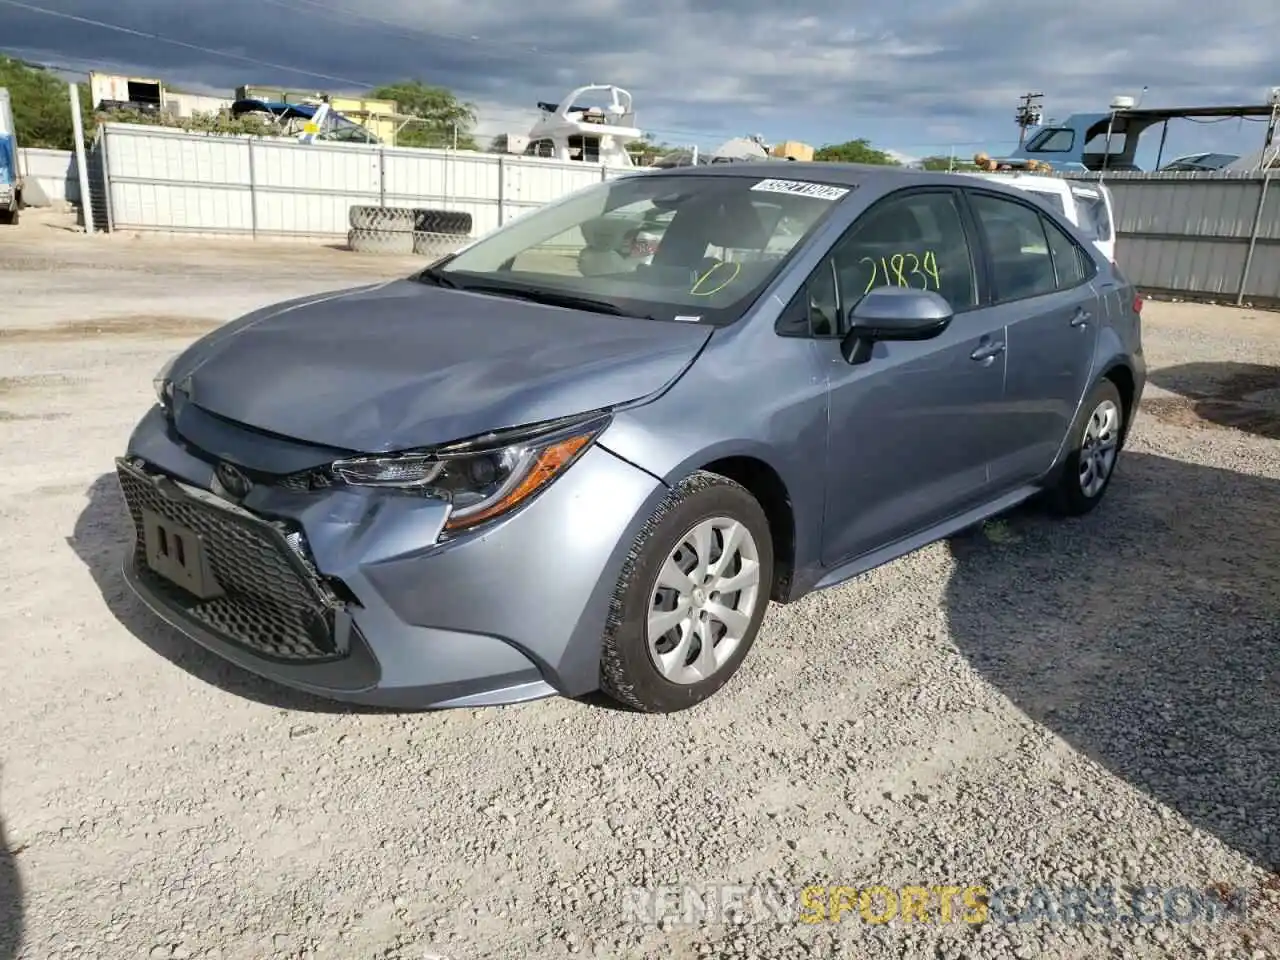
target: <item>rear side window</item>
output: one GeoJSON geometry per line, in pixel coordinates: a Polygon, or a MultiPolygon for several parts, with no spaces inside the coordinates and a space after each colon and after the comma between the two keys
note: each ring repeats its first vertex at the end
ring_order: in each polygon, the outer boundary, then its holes
{"type": "Polygon", "coordinates": [[[970,195],[973,211],[985,235],[990,256],[996,297],[999,302],[1013,301],[1054,292],[1058,287],[1042,217],[1033,207],[1012,200],[985,194],[970,195]]]}
{"type": "Polygon", "coordinates": [[[1113,228],[1104,197],[1092,190],[1080,190],[1073,188],[1072,192],[1077,208],[1080,229],[1090,238],[1106,242],[1111,241],[1113,228]]]}

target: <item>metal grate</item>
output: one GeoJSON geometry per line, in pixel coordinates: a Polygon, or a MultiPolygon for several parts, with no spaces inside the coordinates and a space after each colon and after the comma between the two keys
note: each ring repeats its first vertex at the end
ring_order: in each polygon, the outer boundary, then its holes
{"type": "Polygon", "coordinates": [[[208,504],[175,488],[162,492],[153,479],[127,464],[118,465],[118,480],[136,528],[135,570],[140,579],[172,609],[224,639],[273,659],[295,661],[331,660],[345,654],[335,639],[333,606],[305,565],[305,545],[300,531],[282,531],[267,522],[208,504]],[[147,561],[143,510],[193,531],[199,538],[222,595],[204,600],[152,570],[147,561]]]}

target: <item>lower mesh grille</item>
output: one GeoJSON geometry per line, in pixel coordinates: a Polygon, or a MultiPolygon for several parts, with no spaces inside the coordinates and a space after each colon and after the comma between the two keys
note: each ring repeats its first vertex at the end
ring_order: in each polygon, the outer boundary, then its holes
{"type": "Polygon", "coordinates": [[[270,523],[214,506],[173,488],[162,492],[153,479],[124,462],[118,466],[118,479],[136,529],[134,565],[136,575],[166,606],[219,637],[272,659],[294,661],[331,660],[346,654],[335,639],[333,606],[285,538],[302,534],[283,532],[270,523]],[[195,534],[207,559],[207,568],[222,591],[220,596],[205,600],[150,568],[147,558],[146,511],[195,534]]]}

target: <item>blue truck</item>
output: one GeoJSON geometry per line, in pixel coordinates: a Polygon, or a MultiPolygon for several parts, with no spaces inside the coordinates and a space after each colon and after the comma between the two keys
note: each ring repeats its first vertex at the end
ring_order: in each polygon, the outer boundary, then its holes
{"type": "Polygon", "coordinates": [[[18,147],[9,94],[8,89],[0,88],[0,225],[14,225],[18,224],[22,188],[22,184],[18,174],[18,147]]]}

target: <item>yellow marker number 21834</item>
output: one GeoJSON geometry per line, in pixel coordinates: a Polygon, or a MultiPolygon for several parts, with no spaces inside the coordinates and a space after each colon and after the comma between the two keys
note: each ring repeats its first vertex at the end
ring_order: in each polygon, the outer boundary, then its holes
{"type": "Polygon", "coordinates": [[[875,286],[890,285],[926,290],[940,290],[940,279],[935,252],[925,251],[919,255],[910,252],[898,253],[888,257],[873,258],[868,256],[861,258],[860,263],[871,264],[871,275],[863,293],[871,291],[875,286]]]}

